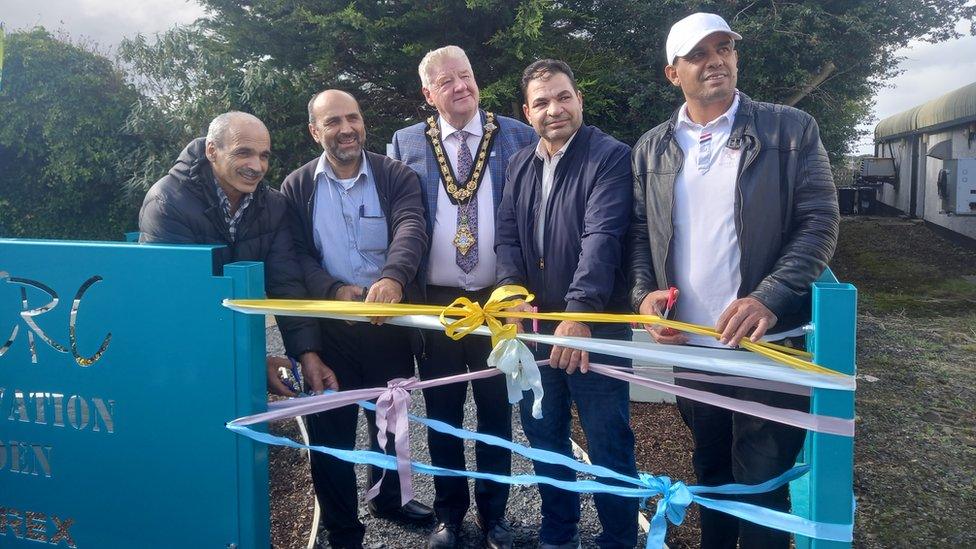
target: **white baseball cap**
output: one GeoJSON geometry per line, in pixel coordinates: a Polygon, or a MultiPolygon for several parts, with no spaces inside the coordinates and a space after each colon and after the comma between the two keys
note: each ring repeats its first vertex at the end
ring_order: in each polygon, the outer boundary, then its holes
{"type": "Polygon", "coordinates": [[[732,31],[726,21],[721,17],[715,14],[700,12],[688,16],[675,23],[671,28],[666,43],[667,64],[673,64],[676,58],[686,55],[705,37],[716,32],[723,32],[735,40],[741,40],[742,36],[732,31]]]}

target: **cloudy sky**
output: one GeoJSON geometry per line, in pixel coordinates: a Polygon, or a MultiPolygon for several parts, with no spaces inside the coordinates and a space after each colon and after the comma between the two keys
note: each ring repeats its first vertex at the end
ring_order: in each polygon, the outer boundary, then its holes
{"type": "MultiPolygon", "coordinates": [[[[51,29],[62,29],[75,38],[86,38],[98,43],[102,50],[110,51],[123,37],[139,33],[153,33],[165,30],[177,24],[190,22],[204,14],[202,8],[192,1],[173,0],[0,0],[0,19],[9,30],[41,25],[51,29]]],[[[905,72],[890,81],[890,86],[880,91],[876,99],[875,120],[866,123],[863,128],[870,131],[877,121],[953,90],[976,80],[976,37],[967,37],[938,44],[914,43],[898,53],[904,59],[899,66],[905,72]]],[[[867,134],[857,145],[855,152],[863,153],[872,151],[871,136],[867,134]]],[[[967,29],[969,24],[960,24],[959,30],[967,29]]]]}

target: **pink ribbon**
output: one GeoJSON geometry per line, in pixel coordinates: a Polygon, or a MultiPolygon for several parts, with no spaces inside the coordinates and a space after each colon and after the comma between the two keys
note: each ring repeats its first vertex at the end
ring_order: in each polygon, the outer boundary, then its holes
{"type": "Polygon", "coordinates": [[[854,435],[854,421],[850,419],[818,415],[791,409],[785,409],[754,402],[719,395],[709,392],[649,379],[605,365],[592,363],[588,366],[590,371],[639,385],[656,389],[685,398],[793,426],[813,431],[851,437],[854,435]]]}
{"type": "MultiPolygon", "coordinates": [[[[379,447],[385,452],[388,432],[394,436],[397,467],[399,478],[402,506],[412,500],[414,495],[411,476],[408,411],[411,399],[409,391],[418,388],[419,382],[415,376],[408,379],[398,378],[389,381],[387,389],[379,397],[376,402],[376,425],[378,429],[377,440],[379,447]]],[[[385,468],[380,478],[366,493],[366,499],[371,500],[379,494],[381,484],[386,474],[385,468]]]]}
{"type": "MultiPolygon", "coordinates": [[[[290,418],[348,406],[359,401],[376,399],[376,425],[378,429],[377,442],[385,453],[389,433],[393,435],[401,494],[401,506],[414,498],[409,437],[409,423],[408,412],[411,400],[409,391],[486,378],[503,373],[494,367],[483,370],[423,381],[413,377],[408,379],[398,378],[389,381],[387,388],[371,388],[327,393],[319,395],[268,403],[268,411],[237,419],[229,423],[242,426],[263,422],[290,418]]],[[[386,473],[385,469],[380,480],[367,491],[366,499],[371,500],[378,494],[381,483],[386,473]]]]}

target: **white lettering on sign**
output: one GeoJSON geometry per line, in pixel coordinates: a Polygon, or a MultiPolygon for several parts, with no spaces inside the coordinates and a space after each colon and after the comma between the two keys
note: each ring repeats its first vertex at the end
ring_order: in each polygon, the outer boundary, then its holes
{"type": "Polygon", "coordinates": [[[18,539],[26,539],[52,545],[64,544],[70,548],[77,548],[77,545],[71,536],[70,529],[74,524],[74,518],[63,519],[56,516],[38,512],[29,511],[25,512],[12,508],[0,507],[0,541],[9,536],[18,539]],[[49,531],[54,533],[49,535],[49,531]]]}
{"type": "MultiPolygon", "coordinates": [[[[111,332],[105,336],[98,350],[91,356],[82,356],[78,350],[77,333],[77,317],[83,296],[91,286],[102,280],[102,276],[94,276],[85,281],[79,288],[72,302],[68,325],[70,350],[49,336],[37,323],[36,318],[56,308],[60,300],[59,296],[53,289],[39,281],[22,278],[12,277],[6,271],[0,271],[0,280],[20,286],[21,308],[20,316],[27,328],[27,344],[31,355],[32,363],[38,363],[38,359],[35,336],[39,338],[50,347],[60,353],[70,353],[78,365],[84,367],[90,366],[99,360],[108,347],[111,337],[111,332]],[[49,301],[40,307],[30,308],[27,292],[27,288],[33,288],[47,294],[49,301]]],[[[7,353],[16,340],[21,326],[15,325],[5,343],[0,346],[0,357],[7,353]]]]}
{"type": "Polygon", "coordinates": [[[7,470],[12,473],[37,476],[52,477],[51,464],[51,454],[53,449],[51,446],[11,440],[7,441],[0,440],[0,472],[7,470]]]}
{"type": "Polygon", "coordinates": [[[9,421],[63,427],[69,426],[77,431],[88,430],[95,432],[105,432],[111,434],[115,432],[114,423],[115,400],[98,397],[88,397],[48,392],[29,392],[16,389],[7,390],[0,386],[0,417],[9,421]]]}

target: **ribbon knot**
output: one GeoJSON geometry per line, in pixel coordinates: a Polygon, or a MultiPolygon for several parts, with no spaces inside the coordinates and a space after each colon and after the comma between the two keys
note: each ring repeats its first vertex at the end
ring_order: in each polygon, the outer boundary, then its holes
{"type": "Polygon", "coordinates": [[[494,346],[487,360],[487,366],[496,368],[505,374],[508,397],[510,404],[517,404],[523,396],[523,391],[532,390],[534,399],[532,410],[532,416],[537,419],[542,419],[542,400],[544,395],[539,368],[534,356],[521,340],[515,339],[503,339],[494,346]]]}
{"type": "MultiPolygon", "coordinates": [[[[381,450],[385,453],[388,439],[387,432],[393,434],[396,455],[397,471],[399,479],[401,495],[401,504],[404,505],[414,498],[411,474],[412,470],[409,437],[409,422],[408,413],[410,402],[410,390],[414,388],[419,381],[415,376],[410,378],[396,378],[388,381],[386,390],[377,398],[376,407],[377,442],[381,450]]],[[[370,500],[377,496],[386,473],[385,468],[382,476],[367,492],[366,499],[370,500]]]]}
{"type": "Polygon", "coordinates": [[[471,333],[482,325],[486,325],[491,333],[493,348],[500,340],[514,339],[517,332],[515,324],[503,324],[505,311],[521,304],[531,302],[535,297],[522,286],[507,285],[495,289],[483,307],[478,302],[474,302],[464,297],[459,298],[442,310],[439,318],[441,323],[445,328],[446,335],[454,340],[458,340],[471,333]],[[460,317],[455,320],[449,320],[447,316],[460,317]]]}
{"type": "MultiPolygon", "coordinates": [[[[679,526],[683,521],[688,507],[693,501],[693,495],[684,482],[675,481],[665,476],[656,476],[645,473],[639,473],[639,478],[644,485],[661,496],[657,503],[655,512],[650,522],[650,530],[647,537],[646,549],[658,549],[664,547],[668,521],[679,526]]],[[[642,504],[642,508],[647,509],[646,500],[642,504]]]]}

